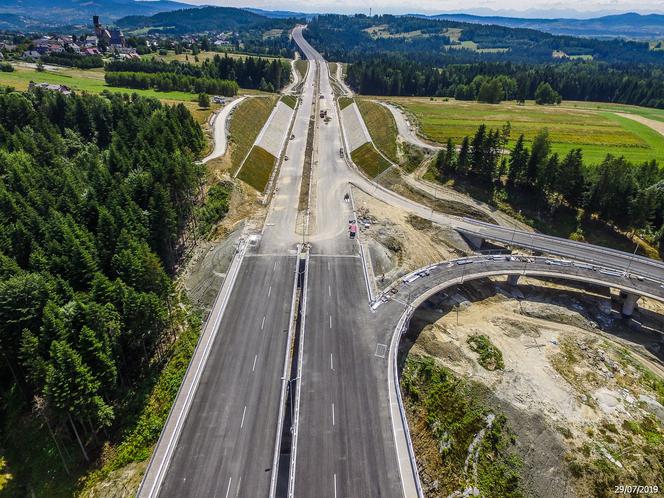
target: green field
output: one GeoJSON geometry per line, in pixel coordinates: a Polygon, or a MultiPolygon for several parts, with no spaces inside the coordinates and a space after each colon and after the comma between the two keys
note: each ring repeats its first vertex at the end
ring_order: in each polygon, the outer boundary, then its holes
{"type": "Polygon", "coordinates": [[[351,157],[354,163],[366,173],[369,177],[374,178],[391,166],[390,164],[385,158],[379,154],[371,143],[367,142],[352,152],[351,157]]]}
{"type": "Polygon", "coordinates": [[[50,71],[39,72],[35,69],[22,66],[15,66],[15,72],[0,72],[0,85],[10,86],[22,91],[26,91],[31,80],[37,83],[45,83],[65,85],[74,90],[85,91],[92,93],[100,93],[105,90],[118,93],[135,93],[142,96],[178,101],[197,101],[197,95],[186,92],[160,92],[153,90],[132,89],[107,86],[104,80],[104,73],[102,68],[85,70],[66,68],[50,71]]]}
{"type": "Polygon", "coordinates": [[[250,185],[260,192],[264,191],[271,175],[272,170],[276,162],[275,156],[259,146],[254,146],[247,157],[237,177],[250,185]]]}
{"type": "MultiPolygon", "coordinates": [[[[249,54],[247,54],[219,51],[201,51],[195,57],[190,51],[184,53],[176,54],[175,51],[168,51],[167,55],[147,54],[142,56],[143,59],[150,59],[154,58],[168,62],[174,61],[187,62],[193,64],[201,64],[205,61],[214,58],[215,54],[221,57],[227,56],[232,58],[241,59],[253,56],[249,54]]],[[[252,57],[260,57],[266,59],[275,59],[279,57],[260,55],[256,55],[252,57]]],[[[278,58],[287,62],[289,59],[282,58],[278,58]]]]}
{"type": "Polygon", "coordinates": [[[257,136],[267,120],[276,102],[276,96],[271,97],[257,98],[250,98],[240,103],[234,111],[230,124],[229,131],[230,135],[232,171],[237,171],[255,141],[257,136]]]}
{"type": "Polygon", "coordinates": [[[664,111],[627,106],[576,102],[569,102],[561,106],[538,106],[529,101],[524,107],[510,102],[495,105],[461,101],[420,98],[389,98],[416,117],[422,133],[432,140],[443,143],[452,138],[458,145],[465,136],[472,136],[480,124],[484,123],[491,128],[499,128],[509,121],[512,128],[510,146],[522,132],[529,142],[541,128],[549,128],[553,151],[563,155],[573,148],[582,148],[587,164],[600,163],[608,152],[617,156],[623,156],[635,163],[656,159],[664,165],[664,136],[644,124],[614,114],[615,111],[635,114],[659,121],[664,121],[664,111]]]}
{"type": "Polygon", "coordinates": [[[398,133],[395,120],[390,111],[383,106],[375,102],[365,99],[357,99],[356,101],[365,122],[376,147],[392,161],[398,164],[397,145],[397,137],[398,133]]]}

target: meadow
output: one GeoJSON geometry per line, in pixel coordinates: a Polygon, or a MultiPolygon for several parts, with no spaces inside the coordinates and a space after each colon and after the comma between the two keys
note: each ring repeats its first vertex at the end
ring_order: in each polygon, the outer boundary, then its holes
{"type": "Polygon", "coordinates": [[[531,102],[521,105],[511,102],[496,104],[484,104],[475,102],[421,98],[389,98],[416,118],[422,134],[431,140],[444,144],[451,137],[458,145],[465,136],[472,136],[480,124],[484,123],[490,128],[502,128],[508,121],[511,125],[510,147],[522,133],[529,143],[542,127],[549,130],[553,151],[562,155],[575,148],[581,148],[587,164],[600,163],[608,153],[618,156],[625,156],[628,160],[637,163],[654,159],[664,165],[664,136],[645,125],[619,115],[615,113],[630,113],[658,121],[664,121],[664,110],[640,108],[634,106],[579,102],[567,102],[559,106],[539,106],[531,102]]]}

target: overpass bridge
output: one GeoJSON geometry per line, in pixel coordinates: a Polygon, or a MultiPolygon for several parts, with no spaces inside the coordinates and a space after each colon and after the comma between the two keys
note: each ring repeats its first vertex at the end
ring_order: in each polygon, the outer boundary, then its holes
{"type": "Polygon", "coordinates": [[[371,307],[375,313],[388,315],[392,323],[397,322],[390,341],[388,364],[388,388],[392,426],[397,452],[409,458],[398,458],[399,470],[403,486],[419,496],[423,496],[418,474],[417,465],[401,396],[397,359],[400,339],[407,330],[410,319],[417,308],[432,295],[468,281],[499,276],[508,276],[508,284],[516,285],[520,276],[539,278],[556,278],[618,289],[621,294],[623,316],[632,316],[638,298],[645,297],[664,302],[664,287],[660,281],[651,278],[619,271],[611,267],[595,265],[585,262],[519,255],[500,254],[469,257],[446,261],[424,267],[412,272],[396,281],[374,300],[371,307]]]}

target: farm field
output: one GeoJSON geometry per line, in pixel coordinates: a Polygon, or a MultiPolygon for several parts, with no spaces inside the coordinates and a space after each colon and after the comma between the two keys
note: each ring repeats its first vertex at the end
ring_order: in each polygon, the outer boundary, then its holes
{"type": "MultiPolygon", "coordinates": [[[[23,65],[15,65],[15,70],[11,72],[0,72],[0,86],[10,86],[20,91],[26,91],[31,80],[37,83],[46,83],[64,85],[76,91],[85,91],[91,93],[100,93],[105,90],[117,93],[134,93],[146,97],[151,97],[170,102],[197,102],[198,98],[197,94],[179,91],[163,92],[152,90],[135,89],[119,87],[113,87],[106,85],[104,78],[104,72],[102,68],[90,69],[60,68],[39,72],[34,68],[23,65]]],[[[247,89],[240,89],[238,94],[270,95],[263,92],[247,89]]]]}
{"type": "MultiPolygon", "coordinates": [[[[174,61],[187,62],[193,64],[201,64],[206,60],[211,59],[216,55],[223,57],[227,55],[232,58],[239,59],[243,59],[251,55],[229,52],[207,51],[201,51],[195,56],[189,52],[177,54],[173,51],[169,51],[166,55],[151,54],[143,55],[142,58],[150,60],[150,59],[154,58],[168,62],[174,61]]],[[[277,57],[271,56],[259,55],[255,57],[260,57],[266,59],[274,59],[277,57]]],[[[281,59],[286,61],[287,59],[281,59]]]]}
{"type": "Polygon", "coordinates": [[[538,106],[528,101],[524,107],[512,102],[508,102],[494,105],[463,101],[421,98],[389,98],[388,100],[400,105],[416,118],[420,126],[420,132],[431,140],[442,143],[451,137],[458,145],[465,135],[472,136],[479,125],[484,123],[490,128],[501,128],[507,121],[511,123],[510,147],[522,132],[529,143],[539,130],[546,127],[550,134],[553,151],[562,155],[575,148],[581,148],[587,164],[600,163],[608,153],[618,156],[624,156],[629,160],[636,163],[655,159],[664,165],[664,136],[647,126],[614,113],[629,113],[659,121],[664,121],[664,111],[630,106],[580,102],[567,102],[560,106],[538,106]]]}

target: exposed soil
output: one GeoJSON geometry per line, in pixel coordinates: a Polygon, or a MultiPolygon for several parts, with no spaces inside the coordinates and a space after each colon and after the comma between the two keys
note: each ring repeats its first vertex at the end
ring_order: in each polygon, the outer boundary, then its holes
{"type": "Polygon", "coordinates": [[[394,207],[380,201],[358,189],[353,189],[353,195],[360,222],[361,239],[366,242],[374,274],[380,287],[387,286],[389,282],[413,270],[431,263],[462,256],[469,253],[470,249],[465,241],[451,227],[444,227],[410,214],[399,208],[394,207]]]}
{"type": "MultiPolygon", "coordinates": [[[[417,310],[401,348],[416,356],[429,356],[461,377],[484,385],[492,394],[484,401],[496,412],[506,415],[510,427],[516,434],[516,447],[525,462],[521,472],[524,489],[536,496],[556,497],[612,495],[614,485],[629,481],[664,487],[664,351],[664,304],[642,300],[633,320],[622,319],[608,292],[597,288],[567,287],[557,283],[522,278],[517,289],[510,287],[501,279],[476,281],[434,297],[417,310]],[[484,334],[503,353],[504,370],[490,371],[480,366],[477,355],[467,343],[468,337],[484,334]]],[[[430,458],[436,448],[430,448],[417,455],[426,471],[427,496],[439,496],[430,458]]],[[[411,431],[420,443],[428,438],[417,434],[428,429],[421,421],[414,421],[411,431]]]]}

